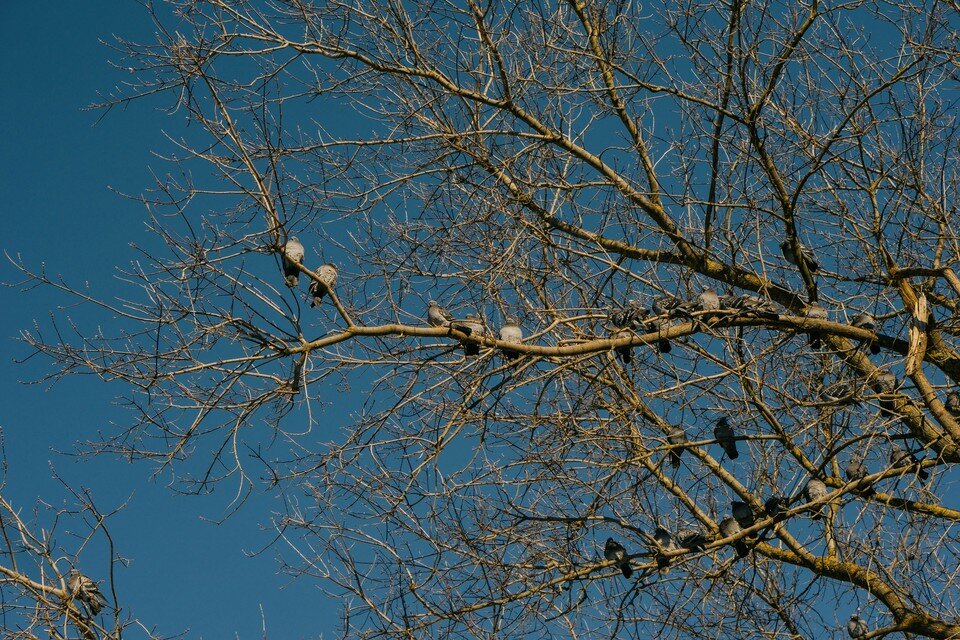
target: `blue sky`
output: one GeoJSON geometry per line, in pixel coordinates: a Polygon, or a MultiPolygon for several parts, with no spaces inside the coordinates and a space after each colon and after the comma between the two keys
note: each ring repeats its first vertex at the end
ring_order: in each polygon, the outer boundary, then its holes
{"type": "MultiPolygon", "coordinates": [[[[0,358],[0,419],[9,467],[5,497],[28,511],[40,496],[55,506],[67,498],[50,469],[74,487],[89,487],[100,509],[110,511],[130,496],[129,505],[112,520],[111,531],[120,554],[131,562],[117,571],[117,585],[124,608],[160,633],[173,634],[189,629],[188,638],[261,637],[264,623],[270,638],[335,637],[337,608],[313,583],[293,582],[278,573],[273,549],[251,558],[247,553],[262,549],[272,538],[263,519],[275,507],[275,496],[259,496],[220,526],[204,519],[219,519],[229,498],[227,487],[212,496],[193,498],[174,495],[166,486],[169,476],[151,476],[151,466],[101,458],[90,460],[57,453],[74,451],[77,443],[130,418],[114,401],[123,390],[90,377],[72,377],[56,384],[23,385],[49,372],[49,364],[39,357],[19,366],[12,363],[30,352],[16,337],[36,321],[49,328],[49,316],[83,318],[84,310],[61,307],[68,300],[44,289],[27,292],[16,286],[0,288],[0,358]]],[[[139,193],[150,185],[150,168],[163,172],[165,164],[151,152],[164,149],[163,131],[179,124],[144,102],[107,114],[84,109],[127,77],[108,63],[117,55],[98,40],[110,40],[113,33],[140,42],[153,40],[153,27],[145,8],[128,0],[96,0],[82,3],[0,2],[0,30],[5,46],[0,68],[4,82],[2,97],[4,143],[1,148],[4,231],[0,248],[36,269],[43,262],[48,272],[107,295],[121,291],[115,268],[137,258],[129,243],[145,244],[153,241],[144,228],[144,208],[114,192],[139,193]]],[[[102,546],[93,545],[81,555],[80,568],[96,579],[104,579],[107,566],[102,546]]],[[[21,274],[4,258],[0,281],[17,283],[21,274]]],[[[58,541],[70,551],[73,541],[62,533],[58,541]]]]}

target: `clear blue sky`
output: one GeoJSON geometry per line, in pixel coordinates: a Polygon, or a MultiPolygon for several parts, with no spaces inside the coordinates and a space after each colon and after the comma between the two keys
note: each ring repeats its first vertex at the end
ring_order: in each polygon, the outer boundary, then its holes
{"type": "MultiPolygon", "coordinates": [[[[29,352],[15,337],[36,320],[47,327],[51,310],[63,319],[82,312],[56,308],[67,300],[48,291],[21,292],[20,288],[0,288],[0,358],[0,419],[9,465],[7,498],[28,511],[40,496],[56,505],[66,499],[63,489],[51,476],[51,466],[71,485],[89,487],[101,510],[111,510],[132,494],[129,506],[113,520],[111,531],[120,554],[131,561],[128,568],[118,568],[117,581],[124,607],[158,632],[170,635],[189,629],[188,638],[262,638],[261,608],[269,638],[336,637],[336,606],[312,583],[292,581],[278,574],[273,549],[251,559],[244,552],[260,550],[272,537],[260,527],[270,511],[279,509],[271,495],[259,497],[222,526],[202,520],[219,518],[229,497],[225,486],[214,495],[196,498],[178,497],[165,487],[168,477],[151,478],[150,466],[100,458],[92,461],[58,454],[130,417],[114,403],[123,390],[92,378],[71,378],[54,386],[21,384],[50,370],[40,358],[18,366],[11,362],[29,352]]],[[[131,0],[97,0],[60,3],[0,2],[0,30],[5,47],[1,58],[3,143],[0,147],[3,225],[0,248],[35,268],[45,261],[47,271],[106,294],[120,290],[114,269],[137,257],[129,243],[149,244],[142,207],[111,192],[139,193],[150,185],[149,168],[166,169],[150,151],[165,148],[162,132],[178,124],[145,103],[113,111],[94,127],[102,114],[83,109],[126,77],[107,63],[117,55],[97,40],[110,40],[113,33],[138,41],[153,40],[153,28],[146,10],[131,0]]],[[[102,550],[95,546],[81,556],[81,570],[100,580],[107,566],[102,550]]],[[[3,258],[0,281],[17,282],[19,273],[3,258]]],[[[62,534],[58,541],[69,549],[73,541],[62,534]]]]}

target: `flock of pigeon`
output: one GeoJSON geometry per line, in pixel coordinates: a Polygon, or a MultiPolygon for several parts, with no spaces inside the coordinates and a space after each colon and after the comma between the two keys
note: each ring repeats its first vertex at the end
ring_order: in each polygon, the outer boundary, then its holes
{"type": "MultiPolygon", "coordinates": [[[[777,320],[780,316],[777,308],[772,302],[753,295],[721,296],[711,287],[705,287],[695,301],[684,301],[674,298],[656,299],[648,309],[634,300],[609,314],[610,337],[615,339],[650,330],[662,333],[680,321],[694,319],[694,312],[719,312],[777,320]]],[[[664,528],[658,527],[650,537],[658,570],[666,572],[672,560],[664,553],[680,549],[703,551],[710,540],[704,533],[696,531],[679,532],[676,538],[664,528]]],[[[454,329],[471,338],[481,338],[490,335],[482,319],[472,312],[459,320],[431,299],[427,308],[426,319],[429,326],[454,329]]],[[[765,502],[763,513],[776,521],[784,515],[794,501],[804,499],[808,502],[822,501],[830,494],[827,485],[819,478],[811,478],[798,497],[772,496],[765,502]]],[[[724,517],[719,524],[720,535],[725,538],[737,535],[755,524],[757,515],[748,503],[732,501],[732,515],[724,517]]],[[[283,246],[283,271],[287,286],[297,287],[304,250],[302,245],[294,236],[283,246]]],[[[714,437],[728,458],[735,459],[739,456],[735,431],[727,417],[720,417],[713,428],[714,437]]],[[[613,538],[607,538],[604,550],[605,559],[615,564],[625,578],[631,578],[634,570],[625,547],[613,538]]],[[[785,241],[780,246],[785,260],[799,267],[798,258],[812,275],[820,269],[811,252],[801,245],[785,241]]],[[[928,473],[914,453],[892,444],[889,458],[892,468],[913,467],[920,480],[928,479],[928,473]]],[[[319,304],[327,291],[332,291],[337,279],[336,267],[329,263],[322,266],[316,274],[323,283],[311,282],[312,307],[319,304]]],[[[876,492],[873,487],[862,482],[870,473],[861,458],[853,460],[843,469],[848,482],[860,482],[853,490],[858,495],[869,496],[876,492]]],[[[682,426],[671,426],[667,434],[671,466],[678,468],[688,440],[682,426]]],[[[515,319],[506,316],[499,332],[500,342],[519,344],[523,339],[523,331],[515,319]]],[[[877,388],[885,394],[894,393],[899,385],[896,375],[882,368],[877,380],[877,388]]],[[[763,539],[761,533],[733,542],[737,556],[742,558],[750,554],[750,546],[763,539]]],[[[855,614],[847,625],[851,638],[861,638],[869,632],[866,623],[855,614]]],[[[853,318],[852,326],[874,332],[877,327],[876,319],[865,311],[853,318]]],[[[945,407],[953,416],[960,417],[960,394],[952,391],[946,398],[945,407]]],[[[807,306],[803,315],[811,319],[828,319],[828,311],[815,303],[807,306]]],[[[461,340],[465,356],[479,356],[481,344],[477,339],[461,340]]],[[[616,357],[625,365],[632,361],[632,345],[615,348],[616,357]]],[[[849,387],[844,386],[830,391],[839,401],[851,395],[849,387]]],[[[669,353],[672,347],[668,339],[660,338],[656,346],[661,353],[669,353]]],[[[811,346],[819,348],[822,336],[812,329],[808,333],[811,346]]],[[[505,359],[514,360],[522,354],[503,346],[501,350],[505,359]]],[[[881,410],[893,416],[890,400],[881,400],[881,410]]],[[[823,517],[824,504],[810,514],[816,521],[823,517]]],[[[874,354],[880,353],[879,345],[871,341],[865,345],[874,354]]]]}

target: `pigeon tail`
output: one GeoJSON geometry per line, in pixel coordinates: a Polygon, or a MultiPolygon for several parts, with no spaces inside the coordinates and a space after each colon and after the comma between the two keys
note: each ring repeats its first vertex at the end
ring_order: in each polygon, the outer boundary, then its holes
{"type": "Polygon", "coordinates": [[[464,342],[464,351],[466,356],[477,356],[480,351],[480,347],[479,343],[473,342],[464,342]]]}
{"type": "Polygon", "coordinates": [[[629,563],[630,562],[625,562],[620,565],[620,569],[623,576],[628,579],[632,577],[633,573],[633,569],[629,563]]]}
{"type": "Polygon", "coordinates": [[[666,354],[671,352],[672,347],[670,341],[665,339],[658,340],[658,350],[662,353],[666,354]]]}
{"type": "Polygon", "coordinates": [[[739,540],[734,543],[734,547],[736,551],[738,557],[743,558],[749,554],[749,548],[743,540],[739,540]]]}
{"type": "Polygon", "coordinates": [[[520,357],[520,353],[516,351],[508,349],[503,349],[502,352],[505,358],[509,360],[514,360],[520,357]]]}
{"type": "Polygon", "coordinates": [[[629,347],[619,347],[615,349],[615,351],[617,356],[624,365],[630,364],[632,361],[632,349],[629,347]]]}
{"type": "Polygon", "coordinates": [[[671,465],[675,468],[679,468],[681,464],[681,454],[682,450],[672,450],[670,453],[670,457],[671,465]]]}

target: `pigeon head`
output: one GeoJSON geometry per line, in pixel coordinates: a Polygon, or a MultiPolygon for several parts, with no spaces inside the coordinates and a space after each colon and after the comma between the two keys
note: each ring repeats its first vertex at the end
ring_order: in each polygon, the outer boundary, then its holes
{"type": "Polygon", "coordinates": [[[436,301],[432,300],[431,299],[428,303],[429,308],[430,307],[434,307],[438,306],[438,303],[436,301]]]}

